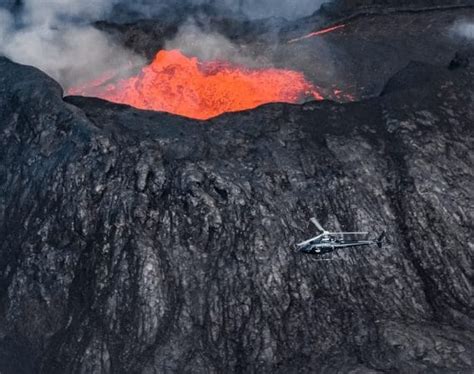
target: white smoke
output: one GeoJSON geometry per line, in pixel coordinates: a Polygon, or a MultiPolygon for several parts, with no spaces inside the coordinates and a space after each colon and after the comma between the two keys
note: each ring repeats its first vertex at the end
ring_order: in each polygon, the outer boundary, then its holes
{"type": "Polygon", "coordinates": [[[223,35],[211,30],[200,27],[194,19],[190,18],[184,23],[180,27],[176,35],[170,40],[166,41],[165,45],[165,49],[169,50],[178,49],[187,55],[196,57],[203,61],[214,60],[224,60],[229,61],[249,67],[254,67],[264,65],[265,61],[257,56],[251,55],[245,50],[245,46],[238,45],[227,38],[223,35]]]}
{"type": "Polygon", "coordinates": [[[468,22],[470,21],[461,21],[459,22],[458,22],[453,26],[452,31],[457,36],[459,36],[468,39],[474,39],[474,21],[468,22]]]}
{"type": "Polygon", "coordinates": [[[112,4],[111,0],[25,0],[21,14],[15,18],[9,11],[0,9],[0,53],[19,63],[35,66],[47,73],[67,88],[80,82],[96,78],[107,71],[123,69],[129,66],[141,63],[141,59],[134,54],[115,43],[104,33],[90,26],[90,22],[104,17],[111,8],[112,4]]]}
{"type": "Polygon", "coordinates": [[[180,49],[185,53],[199,58],[205,60],[212,60],[219,59],[223,57],[229,58],[230,56],[239,54],[237,47],[233,44],[224,36],[214,32],[204,32],[196,23],[193,19],[190,19],[180,27],[176,36],[171,40],[166,42],[165,49],[180,49]]]}

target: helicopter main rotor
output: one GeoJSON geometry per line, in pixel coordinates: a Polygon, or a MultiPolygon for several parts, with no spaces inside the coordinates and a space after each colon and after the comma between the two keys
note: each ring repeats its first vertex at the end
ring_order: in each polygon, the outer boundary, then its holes
{"type": "Polygon", "coordinates": [[[316,226],[316,228],[319,230],[324,233],[327,232],[322,226],[316,218],[317,217],[313,217],[309,220],[316,226]]]}

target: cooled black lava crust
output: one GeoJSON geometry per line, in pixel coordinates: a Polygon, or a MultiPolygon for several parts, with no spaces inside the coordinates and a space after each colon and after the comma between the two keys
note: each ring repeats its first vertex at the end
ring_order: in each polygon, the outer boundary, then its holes
{"type": "Polygon", "coordinates": [[[412,61],[380,87],[381,96],[345,105],[327,101],[298,105],[270,104],[251,111],[227,114],[207,122],[190,120],[167,114],[142,111],[92,98],[64,97],[60,86],[40,71],[0,58],[0,370],[1,374],[135,373],[471,373],[474,368],[473,300],[472,296],[474,156],[474,70],[463,55],[456,60],[465,62],[448,69],[449,58],[436,66],[412,61]],[[387,231],[388,242],[384,247],[339,251],[332,261],[322,262],[294,251],[294,244],[315,233],[308,220],[315,215],[327,229],[387,231]]]}

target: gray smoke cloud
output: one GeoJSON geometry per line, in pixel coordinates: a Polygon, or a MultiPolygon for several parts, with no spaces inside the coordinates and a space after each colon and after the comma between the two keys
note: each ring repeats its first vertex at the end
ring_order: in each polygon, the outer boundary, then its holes
{"type": "Polygon", "coordinates": [[[224,58],[238,57],[240,53],[239,49],[223,35],[210,31],[206,32],[202,30],[192,18],[191,18],[180,27],[176,36],[165,43],[165,49],[180,49],[185,53],[199,58],[203,60],[212,60],[224,58]]]}
{"type": "Polygon", "coordinates": [[[263,65],[265,61],[254,54],[252,56],[245,48],[245,46],[241,46],[233,42],[223,35],[211,30],[202,28],[193,18],[190,18],[181,25],[177,33],[172,39],[165,42],[165,49],[170,50],[178,49],[187,55],[196,57],[203,61],[210,60],[225,60],[249,67],[254,67],[263,65]]]}
{"type": "Polygon", "coordinates": [[[5,8],[0,10],[0,53],[17,62],[37,67],[51,76],[67,88],[71,86],[97,77],[107,71],[113,70],[118,71],[143,62],[139,56],[113,42],[109,36],[90,25],[91,21],[105,17],[110,10],[113,4],[110,0],[24,0],[21,12],[17,16],[5,8]]]}

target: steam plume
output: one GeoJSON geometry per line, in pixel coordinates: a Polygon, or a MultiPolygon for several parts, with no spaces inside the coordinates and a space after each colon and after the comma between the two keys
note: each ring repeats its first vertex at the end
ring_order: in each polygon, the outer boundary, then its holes
{"type": "Polygon", "coordinates": [[[219,33],[199,26],[194,19],[190,18],[181,25],[176,35],[170,40],[166,41],[165,45],[165,49],[169,50],[178,49],[187,55],[197,57],[201,60],[224,60],[229,61],[249,67],[256,67],[264,63],[261,58],[251,55],[244,50],[238,45],[219,33]]]}
{"type": "Polygon", "coordinates": [[[109,69],[120,70],[131,64],[140,64],[140,58],[131,52],[116,44],[104,33],[90,26],[90,22],[96,19],[104,17],[110,10],[113,3],[109,0],[25,0],[20,14],[15,17],[10,11],[0,9],[0,53],[17,62],[36,66],[57,80],[65,87],[76,84],[82,80],[88,80],[93,78],[109,69]]]}

